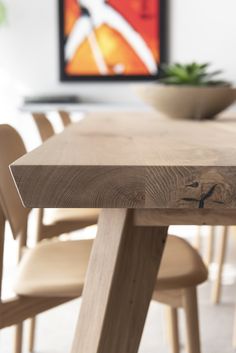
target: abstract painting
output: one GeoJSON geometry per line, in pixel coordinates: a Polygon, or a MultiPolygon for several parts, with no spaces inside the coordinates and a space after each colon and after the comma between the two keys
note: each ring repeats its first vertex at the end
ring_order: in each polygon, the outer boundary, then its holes
{"type": "Polygon", "coordinates": [[[86,76],[87,77],[129,77],[156,76],[158,72],[158,66],[160,62],[160,42],[161,38],[160,27],[160,0],[61,0],[60,10],[61,50],[61,71],[63,76],[69,78],[86,76]]]}

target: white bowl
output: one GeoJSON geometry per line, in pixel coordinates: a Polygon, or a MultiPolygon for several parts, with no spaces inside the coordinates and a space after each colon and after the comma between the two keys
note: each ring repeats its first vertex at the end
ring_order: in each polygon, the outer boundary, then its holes
{"type": "Polygon", "coordinates": [[[227,86],[201,87],[187,86],[167,85],[154,83],[156,84],[147,84],[136,86],[135,90],[144,101],[150,104],[158,111],[172,118],[181,119],[200,120],[207,119],[211,119],[231,105],[236,100],[236,89],[227,86]]]}

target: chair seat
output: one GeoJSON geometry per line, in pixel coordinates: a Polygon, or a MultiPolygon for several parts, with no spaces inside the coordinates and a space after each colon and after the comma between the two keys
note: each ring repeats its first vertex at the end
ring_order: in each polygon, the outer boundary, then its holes
{"type": "Polygon", "coordinates": [[[185,240],[179,237],[175,236],[169,235],[167,239],[167,243],[164,251],[158,278],[155,289],[158,291],[165,290],[173,290],[196,286],[201,283],[207,280],[208,272],[206,267],[201,257],[197,251],[185,240]]]}
{"type": "MultiPolygon", "coordinates": [[[[66,241],[64,242],[55,240],[53,241],[43,241],[34,248],[29,250],[24,256],[19,266],[18,277],[14,288],[16,293],[23,296],[62,297],[76,297],[81,295],[93,240],[66,241]]],[[[157,284],[158,291],[163,290],[179,289],[194,286],[206,280],[207,276],[207,270],[200,257],[196,251],[184,240],[178,237],[173,236],[169,236],[167,242],[162,261],[157,284]]]]}
{"type": "Polygon", "coordinates": [[[24,296],[43,297],[77,297],[81,295],[90,254],[93,242],[93,240],[65,241],[52,240],[44,240],[35,247],[27,251],[20,263],[14,288],[16,294],[24,296]]]}
{"type": "Polygon", "coordinates": [[[60,222],[76,222],[87,223],[88,225],[92,225],[97,223],[100,211],[100,209],[84,208],[60,208],[58,209],[44,209],[44,216],[43,223],[47,225],[54,224],[60,222]]]}

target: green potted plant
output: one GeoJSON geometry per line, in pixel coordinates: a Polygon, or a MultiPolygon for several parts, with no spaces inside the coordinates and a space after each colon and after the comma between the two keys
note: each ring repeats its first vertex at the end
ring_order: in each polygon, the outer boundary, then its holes
{"type": "Polygon", "coordinates": [[[1,0],[0,3],[0,26],[5,23],[6,19],[6,8],[3,2],[1,0]]]}
{"type": "Polygon", "coordinates": [[[162,66],[160,72],[160,78],[157,83],[140,87],[139,92],[143,99],[152,105],[159,111],[172,118],[198,120],[211,119],[228,107],[233,103],[236,97],[235,90],[229,82],[222,80],[217,77],[223,72],[219,71],[210,72],[208,63],[200,64],[195,63],[185,64],[175,64],[162,66]]]}

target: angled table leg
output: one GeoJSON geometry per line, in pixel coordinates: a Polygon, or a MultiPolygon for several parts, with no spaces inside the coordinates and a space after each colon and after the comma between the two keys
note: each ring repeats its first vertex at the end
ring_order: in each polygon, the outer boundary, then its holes
{"type": "Polygon", "coordinates": [[[92,252],[87,274],[79,320],[76,330],[73,346],[72,353],[137,353],[146,317],[163,251],[167,233],[167,227],[133,227],[132,211],[124,209],[103,209],[99,219],[98,232],[92,252]]]}

